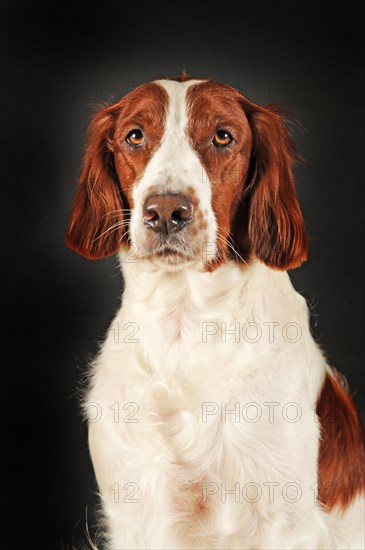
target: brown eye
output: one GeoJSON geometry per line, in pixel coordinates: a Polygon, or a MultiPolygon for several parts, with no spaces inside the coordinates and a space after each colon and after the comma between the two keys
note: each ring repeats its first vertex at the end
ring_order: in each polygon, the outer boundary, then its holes
{"type": "Polygon", "coordinates": [[[128,144],[134,147],[138,147],[139,146],[143,143],[144,139],[143,133],[141,130],[137,129],[132,129],[127,135],[126,140],[128,144]]]}
{"type": "Polygon", "coordinates": [[[218,130],[215,134],[212,142],[215,147],[224,147],[230,144],[233,140],[232,136],[225,130],[218,130]]]}

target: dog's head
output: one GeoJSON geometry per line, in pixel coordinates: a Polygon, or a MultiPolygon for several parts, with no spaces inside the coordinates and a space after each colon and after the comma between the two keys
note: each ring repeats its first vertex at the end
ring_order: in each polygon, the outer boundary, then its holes
{"type": "Polygon", "coordinates": [[[182,78],[157,81],[140,86],[116,103],[97,112],[91,121],[84,164],[73,205],[66,241],[67,245],[88,258],[102,258],[133,247],[135,259],[150,261],[163,268],[170,269],[194,263],[210,271],[231,258],[241,262],[254,256],[272,268],[287,269],[298,265],[307,258],[307,238],[294,186],[292,165],[298,156],[279,110],[272,106],[258,106],[227,85],[208,80],[190,80],[182,78]]]}

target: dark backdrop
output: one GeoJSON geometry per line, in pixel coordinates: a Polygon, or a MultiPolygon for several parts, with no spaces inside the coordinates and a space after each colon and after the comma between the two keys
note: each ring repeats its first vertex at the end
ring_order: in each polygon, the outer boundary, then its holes
{"type": "Polygon", "coordinates": [[[364,118],[360,56],[360,2],[332,2],[328,7],[312,2],[209,1],[204,3],[140,2],[1,2],[1,159],[2,281],[6,310],[3,315],[5,342],[2,349],[1,435],[3,520],[1,543],[7,548],[67,549],[83,539],[86,514],[92,524],[95,486],[86,443],[86,431],[79,417],[77,392],[88,358],[93,355],[117,306],[122,283],[113,258],[91,263],[66,250],[63,241],[70,205],[81,164],[84,132],[95,102],[117,100],[137,84],[186,70],[189,75],[210,77],[234,85],[256,103],[281,102],[301,120],[308,133],[296,139],[308,162],[297,170],[298,191],[310,236],[310,259],[302,268],[291,273],[294,283],[312,305],[312,323],[317,336],[333,364],[346,375],[364,416],[364,408],[360,397],[363,381],[363,265],[362,238],[364,167],[362,154],[364,118]]]}

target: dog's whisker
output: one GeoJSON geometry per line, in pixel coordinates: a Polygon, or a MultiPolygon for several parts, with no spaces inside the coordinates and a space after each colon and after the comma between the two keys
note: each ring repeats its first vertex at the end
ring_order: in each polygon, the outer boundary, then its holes
{"type": "Polygon", "coordinates": [[[100,239],[106,234],[109,232],[114,232],[121,228],[122,228],[128,225],[128,222],[124,221],[119,221],[107,229],[94,239],[94,241],[96,241],[100,239]]]}
{"type": "Polygon", "coordinates": [[[127,213],[128,214],[132,212],[132,210],[130,209],[118,209],[116,210],[112,210],[103,215],[103,217],[107,217],[113,215],[114,213],[114,215],[127,213]]]}

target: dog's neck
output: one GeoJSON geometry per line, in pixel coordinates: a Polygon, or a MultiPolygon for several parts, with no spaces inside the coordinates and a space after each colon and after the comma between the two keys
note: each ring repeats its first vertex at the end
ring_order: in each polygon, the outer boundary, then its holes
{"type": "Polygon", "coordinates": [[[205,272],[202,266],[193,265],[180,270],[171,271],[165,270],[145,261],[129,262],[121,255],[120,262],[125,284],[123,299],[123,306],[133,309],[143,307],[145,315],[153,314],[156,318],[166,318],[174,312],[188,310],[191,315],[207,318],[227,318],[234,319],[234,312],[245,310],[246,315],[250,310],[265,318],[276,317],[282,309],[288,307],[296,309],[299,298],[301,310],[303,299],[295,291],[287,273],[271,269],[255,259],[246,265],[231,261],[224,264],[212,272],[205,272]]]}
{"type": "Polygon", "coordinates": [[[120,264],[125,283],[124,300],[128,300],[129,296],[136,303],[147,302],[150,309],[160,309],[162,304],[173,309],[180,306],[184,303],[193,303],[204,310],[215,305],[225,304],[232,299],[237,299],[241,291],[255,272],[255,263],[245,266],[232,261],[221,266],[212,272],[206,272],[201,265],[194,264],[178,269],[171,270],[160,267],[146,261],[129,262],[121,255],[120,264]]]}
{"type": "MultiPolygon", "coordinates": [[[[191,380],[198,380],[205,389],[207,376],[214,381],[209,385],[212,400],[222,372],[227,368],[241,377],[243,372],[250,376],[259,371],[266,373],[264,366],[271,367],[270,358],[274,349],[278,358],[283,354],[293,362],[304,353],[304,347],[309,345],[314,356],[318,354],[315,346],[311,344],[307,327],[308,312],[305,299],[295,291],[287,273],[269,268],[259,261],[254,261],[246,266],[231,262],[224,264],[213,272],[200,271],[192,266],[180,271],[170,272],[142,262],[121,262],[125,285],[121,309],[116,319],[121,328],[134,329],[135,343],[131,344],[128,354],[136,354],[136,360],[144,372],[165,378],[175,375],[191,380]],[[259,357],[260,361],[251,359],[259,357]]],[[[317,390],[317,379],[312,383],[309,374],[313,403],[317,390]]]]}

